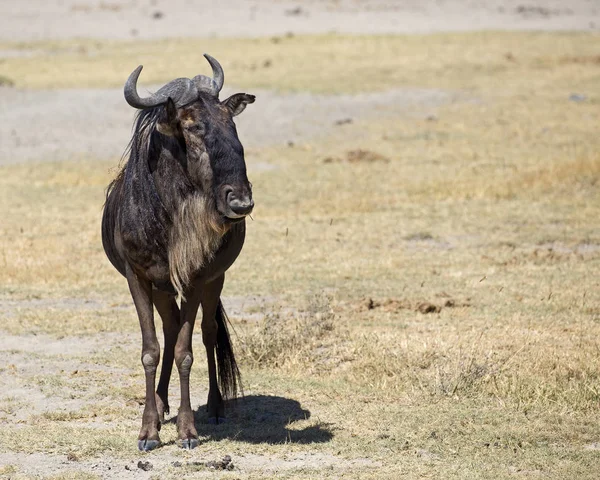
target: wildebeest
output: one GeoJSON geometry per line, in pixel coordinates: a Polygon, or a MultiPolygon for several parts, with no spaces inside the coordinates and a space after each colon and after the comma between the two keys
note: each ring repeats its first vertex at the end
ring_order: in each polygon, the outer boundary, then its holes
{"type": "Polygon", "coordinates": [[[190,402],[189,379],[193,360],[192,335],[197,312],[202,305],[202,336],[207,354],[209,378],[207,409],[210,424],[224,421],[224,399],[236,397],[240,376],[229,337],[226,315],[220,299],[225,273],[240,253],[245,237],[245,218],[253,209],[251,185],[247,177],[244,153],[233,119],[256,99],[253,95],[238,93],[222,101],[218,97],[224,82],[223,69],[213,57],[205,55],[213,70],[213,77],[177,78],[145,99],[137,94],[137,81],[142,69],[141,64],[129,77],[124,87],[125,100],[133,107],[139,109],[128,149],[129,159],[108,187],[102,222],[102,241],[105,252],[113,266],[127,279],[142,331],[142,362],[146,377],[145,405],[138,443],[139,450],[150,450],[160,445],[159,430],[165,414],[169,412],[168,386],[174,360],[178,369],[181,387],[181,401],[177,419],[178,437],[183,448],[194,448],[199,443],[190,402]],[[165,344],[159,382],[155,392],[155,379],[160,356],[160,349],[155,330],[153,304],[162,319],[165,344]]]}

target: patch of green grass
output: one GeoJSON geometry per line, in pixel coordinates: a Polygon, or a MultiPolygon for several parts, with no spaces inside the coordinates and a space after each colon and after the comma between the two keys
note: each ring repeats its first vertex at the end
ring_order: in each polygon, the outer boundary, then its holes
{"type": "Polygon", "coordinates": [[[14,86],[14,81],[10,78],[9,77],[4,75],[0,75],[0,86],[5,87],[10,87],[14,86]]]}

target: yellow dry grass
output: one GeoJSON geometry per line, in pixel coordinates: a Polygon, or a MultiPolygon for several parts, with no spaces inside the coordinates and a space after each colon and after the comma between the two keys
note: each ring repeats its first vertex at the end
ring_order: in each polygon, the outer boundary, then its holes
{"type": "MultiPolygon", "coordinates": [[[[596,478],[600,459],[598,411],[600,398],[600,230],[598,103],[600,92],[600,66],[594,61],[600,37],[580,34],[483,33],[405,37],[321,37],[244,40],[204,40],[201,47],[221,59],[231,78],[243,85],[326,92],[363,91],[365,70],[377,89],[407,85],[469,90],[475,99],[439,108],[434,119],[400,118],[342,126],[328,138],[303,145],[257,149],[246,153],[257,206],[243,253],[227,278],[225,296],[264,295],[268,303],[233,319],[248,394],[266,397],[241,407],[233,424],[201,431],[211,439],[194,454],[209,459],[224,454],[265,460],[260,466],[231,474],[237,478],[306,478],[347,476],[353,478],[596,478]],[[298,401],[310,416],[261,422],[260,411],[276,398],[298,401]],[[374,161],[348,161],[348,151],[375,151],[374,161]],[[284,463],[309,452],[314,462],[284,463]],[[275,169],[252,171],[256,162],[273,164],[275,169]],[[585,102],[569,101],[572,92],[585,93],[585,102]],[[298,62],[311,50],[315,62],[298,62]],[[258,68],[264,59],[273,59],[270,67],[258,68]]],[[[108,331],[137,332],[137,323],[123,282],[103,257],[98,231],[104,188],[117,160],[4,167],[0,175],[1,299],[23,302],[5,315],[3,330],[65,336],[108,331]],[[97,308],[73,307],[73,299],[99,301],[97,308]]],[[[47,391],[76,392],[93,387],[98,402],[72,413],[57,412],[34,416],[22,425],[1,425],[2,450],[66,454],[77,449],[83,459],[108,454],[124,461],[138,458],[134,445],[143,383],[137,352],[107,344],[107,354],[84,360],[124,372],[120,377],[99,373],[71,379],[59,373],[31,379],[47,391]]],[[[22,47],[56,51],[52,61],[43,59],[40,78],[32,76],[32,59],[5,60],[0,71],[22,85],[38,88],[119,85],[131,66],[153,57],[147,81],[163,81],[181,61],[186,42],[177,41],[94,45],[96,55],[68,50],[63,44],[22,47]]],[[[193,466],[171,467],[170,459],[196,459],[171,444],[145,458],[165,466],[161,478],[197,475],[193,466]]],[[[195,401],[203,401],[206,370],[201,361],[194,365],[195,401]]],[[[0,413],[8,420],[15,404],[9,397],[0,403],[0,413]]],[[[160,433],[167,443],[177,438],[171,423],[160,433]]]]}
{"type": "Polygon", "coordinates": [[[300,36],[248,39],[174,39],[124,42],[87,40],[32,43],[5,43],[0,45],[0,50],[21,51],[21,56],[12,54],[0,62],[0,76],[12,80],[16,86],[32,88],[76,88],[121,87],[124,80],[139,63],[147,66],[141,77],[145,85],[169,81],[175,76],[192,76],[198,74],[198,68],[209,69],[201,54],[207,52],[219,59],[233,84],[287,91],[307,91],[333,93],[358,92],[408,86],[455,88],[463,90],[497,88],[495,95],[503,95],[505,90],[518,88],[523,95],[539,92],[540,87],[547,93],[572,86],[575,78],[579,87],[593,86],[599,79],[598,35],[593,33],[522,33],[481,32],[468,34],[354,36],[333,34],[306,37],[300,36]],[[556,82],[556,72],[565,72],[560,82],[556,82]]]}

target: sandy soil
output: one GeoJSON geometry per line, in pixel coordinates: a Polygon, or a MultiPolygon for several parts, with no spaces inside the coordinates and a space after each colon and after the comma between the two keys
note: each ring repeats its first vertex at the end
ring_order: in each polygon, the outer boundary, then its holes
{"type": "Polygon", "coordinates": [[[278,0],[229,1],[217,2],[205,0],[134,0],[122,1],[76,0],[29,0],[25,2],[11,2],[1,22],[0,39],[25,41],[54,38],[90,37],[99,38],[146,38],[200,36],[264,36],[289,32],[300,33],[336,32],[359,33],[405,33],[491,29],[544,29],[563,30],[600,28],[600,7],[595,0],[573,0],[566,2],[559,0],[408,0],[404,1],[384,0],[326,0],[298,1],[278,0]]]}
{"type": "MultiPolygon", "coordinates": [[[[122,89],[87,90],[25,91],[0,87],[0,110],[12,112],[10,116],[0,118],[0,165],[30,161],[49,161],[69,159],[103,159],[118,158],[123,152],[129,140],[135,111],[124,102],[122,89]]],[[[331,129],[340,128],[336,123],[380,116],[404,115],[409,113],[427,116],[435,106],[458,99],[458,94],[422,89],[405,89],[376,94],[344,95],[279,94],[267,91],[252,91],[257,97],[257,103],[249,107],[247,112],[236,118],[240,137],[247,148],[276,144],[298,143],[329,133],[331,129]]],[[[225,98],[235,90],[225,88],[220,98],[225,98]]]]}
{"type": "MultiPolygon", "coordinates": [[[[388,0],[347,1],[320,1],[298,2],[264,0],[215,2],[200,0],[101,2],[94,0],[33,0],[11,3],[9,11],[0,20],[0,40],[19,41],[81,37],[112,38],[154,38],[172,36],[262,36],[288,32],[303,33],[343,32],[360,33],[401,33],[485,29],[590,29],[600,25],[600,6],[589,0],[575,0],[568,3],[552,0],[523,3],[517,0],[471,1],[416,1],[396,2],[388,0]]],[[[28,91],[0,87],[0,110],[11,114],[0,116],[0,165],[30,160],[38,161],[77,158],[111,158],[120,156],[127,144],[134,112],[123,102],[121,89],[89,90],[28,91]]],[[[241,136],[248,147],[275,143],[304,141],[317,134],[328,134],[338,120],[383,114],[399,114],[409,106],[431,106],[448,102],[453,97],[449,93],[407,90],[375,95],[346,96],[280,95],[267,91],[257,92],[258,102],[251,114],[239,117],[241,136]],[[268,121],[271,129],[262,128],[268,121]]]]}
{"type": "MultiPolygon", "coordinates": [[[[108,38],[153,38],[173,36],[262,36],[285,33],[320,33],[333,31],[356,33],[399,33],[493,29],[590,30],[600,26],[600,7],[592,0],[575,0],[567,4],[558,0],[549,0],[524,3],[518,0],[464,1],[415,0],[399,2],[389,0],[292,2],[267,0],[214,2],[199,0],[100,2],[96,0],[33,0],[11,3],[9,12],[0,19],[0,40],[19,41],[81,37],[108,38]]],[[[29,161],[90,158],[101,159],[120,157],[128,141],[134,112],[123,101],[121,89],[26,91],[0,87],[0,110],[11,113],[0,117],[0,165],[29,161]]],[[[282,95],[267,91],[252,92],[259,96],[251,114],[242,115],[238,120],[241,137],[247,147],[305,141],[315,136],[329,134],[339,120],[405,114],[407,107],[422,107],[426,117],[429,108],[454,100],[457,96],[447,91],[403,90],[378,94],[353,96],[282,95]]]]}
{"type": "MultiPolygon", "coordinates": [[[[139,479],[156,478],[156,475],[171,467],[172,475],[176,474],[178,469],[185,471],[191,469],[195,474],[195,478],[214,478],[214,471],[202,468],[201,465],[211,461],[219,461],[221,458],[210,456],[194,456],[193,459],[173,461],[173,458],[155,453],[150,460],[140,460],[147,463],[148,472],[137,466],[138,461],[131,461],[123,460],[117,463],[112,457],[103,457],[90,460],[78,461],[71,461],[62,455],[28,454],[9,453],[5,454],[0,453],[0,463],[24,465],[22,472],[37,478],[41,475],[47,475],[52,472],[61,472],[66,474],[70,470],[85,471],[103,478],[118,479],[139,479]]],[[[361,458],[346,460],[328,454],[307,452],[292,455],[285,459],[275,459],[267,456],[247,454],[240,456],[235,455],[231,458],[232,464],[237,473],[261,473],[265,475],[280,475],[292,471],[296,471],[307,465],[317,465],[326,470],[331,470],[335,469],[342,472],[353,468],[367,466],[376,468],[377,462],[361,458]]]]}

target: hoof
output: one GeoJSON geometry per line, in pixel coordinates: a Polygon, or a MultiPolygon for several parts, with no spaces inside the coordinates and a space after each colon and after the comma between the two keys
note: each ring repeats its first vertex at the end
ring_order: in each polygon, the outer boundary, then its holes
{"type": "Polygon", "coordinates": [[[226,423],[228,422],[227,418],[223,417],[209,417],[208,419],[208,423],[211,424],[221,424],[226,423]]]}
{"type": "Polygon", "coordinates": [[[189,450],[193,449],[197,447],[200,441],[196,438],[188,438],[190,439],[185,439],[181,440],[181,448],[188,450],[189,450]]]}
{"type": "Polygon", "coordinates": [[[152,450],[156,448],[160,445],[160,441],[158,440],[149,440],[145,439],[143,440],[138,440],[138,449],[141,451],[148,451],[152,450]]]}

